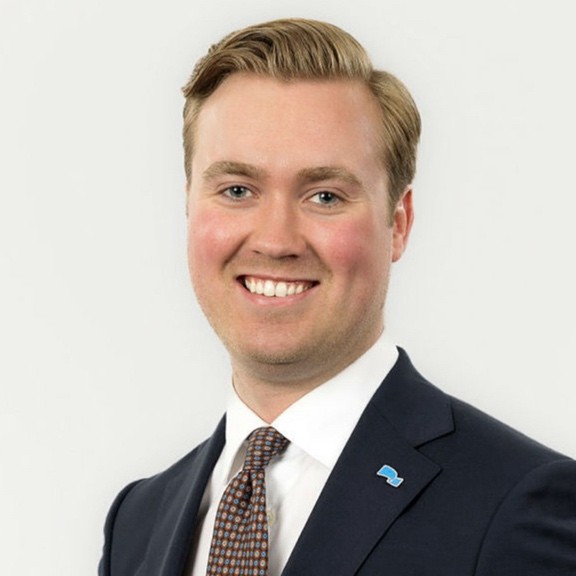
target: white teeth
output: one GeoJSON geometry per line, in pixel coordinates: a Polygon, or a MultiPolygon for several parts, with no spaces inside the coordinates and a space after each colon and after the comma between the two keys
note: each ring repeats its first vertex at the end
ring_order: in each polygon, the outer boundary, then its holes
{"type": "Polygon", "coordinates": [[[288,291],[287,284],[284,282],[280,282],[276,285],[275,296],[278,297],[285,297],[287,294],[287,289],[288,291]]]}
{"type": "Polygon", "coordinates": [[[270,297],[275,296],[275,287],[274,283],[270,280],[266,280],[264,284],[264,295],[270,297]]]}
{"type": "Polygon", "coordinates": [[[252,293],[266,296],[267,297],[277,297],[282,298],[302,293],[311,287],[312,284],[300,282],[284,282],[286,281],[275,282],[271,280],[264,280],[247,277],[244,277],[244,286],[252,293]]]}

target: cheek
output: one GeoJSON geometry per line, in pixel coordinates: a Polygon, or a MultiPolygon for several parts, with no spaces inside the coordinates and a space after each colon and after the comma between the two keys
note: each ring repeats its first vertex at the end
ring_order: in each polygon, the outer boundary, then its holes
{"type": "Polygon", "coordinates": [[[229,228],[213,210],[193,211],[189,216],[188,225],[188,243],[187,248],[190,273],[194,286],[198,287],[220,268],[226,260],[231,248],[232,239],[229,232],[229,228]]]}
{"type": "Polygon", "coordinates": [[[193,263],[207,261],[217,261],[220,254],[223,254],[233,241],[232,227],[219,215],[217,210],[206,210],[195,210],[189,215],[188,224],[188,253],[189,257],[193,263]]]}
{"type": "Polygon", "coordinates": [[[384,222],[376,222],[372,219],[357,219],[338,226],[334,229],[326,232],[323,239],[323,251],[334,272],[344,274],[359,282],[373,281],[387,269],[391,256],[391,232],[384,222]]]}

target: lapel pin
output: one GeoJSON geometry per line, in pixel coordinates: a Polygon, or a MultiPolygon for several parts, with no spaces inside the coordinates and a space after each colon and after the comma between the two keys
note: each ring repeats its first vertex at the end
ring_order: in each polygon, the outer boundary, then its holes
{"type": "Polygon", "coordinates": [[[398,476],[398,471],[389,465],[385,465],[378,471],[377,475],[385,478],[387,483],[393,487],[396,488],[400,486],[403,483],[404,479],[398,476]]]}

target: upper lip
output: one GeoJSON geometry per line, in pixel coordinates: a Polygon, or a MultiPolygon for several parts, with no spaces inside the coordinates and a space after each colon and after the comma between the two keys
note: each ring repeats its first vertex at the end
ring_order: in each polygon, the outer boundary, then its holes
{"type": "Polygon", "coordinates": [[[317,284],[319,281],[312,279],[308,278],[304,278],[284,277],[267,274],[249,273],[238,275],[238,280],[243,281],[248,278],[250,279],[266,281],[269,280],[275,283],[281,282],[290,283],[300,283],[317,284]]]}

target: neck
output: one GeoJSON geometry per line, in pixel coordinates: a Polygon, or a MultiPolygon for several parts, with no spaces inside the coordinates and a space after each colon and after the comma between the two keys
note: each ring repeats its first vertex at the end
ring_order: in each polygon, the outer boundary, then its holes
{"type": "Polygon", "coordinates": [[[329,370],[319,370],[315,372],[298,373],[292,365],[275,365],[253,367],[240,364],[233,364],[233,383],[235,390],[242,402],[267,423],[271,423],[288,408],[305,395],[334,377],[357,359],[357,356],[332,366],[329,370]]]}
{"type": "Polygon", "coordinates": [[[242,402],[246,405],[263,420],[269,424],[271,423],[290,406],[306,394],[311,389],[287,386],[279,386],[271,385],[268,382],[256,381],[250,378],[249,383],[242,377],[235,373],[233,377],[233,381],[235,390],[242,402]]]}

